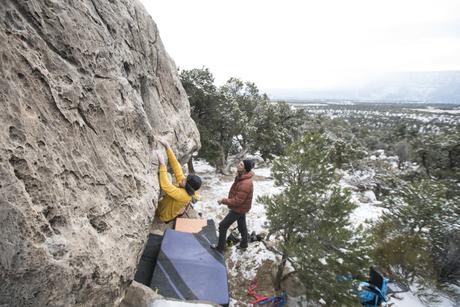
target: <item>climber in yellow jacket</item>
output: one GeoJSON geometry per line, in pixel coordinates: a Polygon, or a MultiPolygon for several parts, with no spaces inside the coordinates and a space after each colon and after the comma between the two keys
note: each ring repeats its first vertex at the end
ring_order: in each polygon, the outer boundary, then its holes
{"type": "Polygon", "coordinates": [[[159,205],[156,213],[162,222],[168,222],[183,214],[188,204],[198,199],[199,195],[197,191],[201,186],[202,181],[200,177],[196,175],[189,175],[185,178],[182,168],[167,141],[162,140],[158,141],[165,147],[168,159],[174,174],[176,182],[175,186],[170,181],[167,174],[167,168],[165,164],[163,155],[158,152],[160,186],[166,195],[159,201],[159,205]]]}

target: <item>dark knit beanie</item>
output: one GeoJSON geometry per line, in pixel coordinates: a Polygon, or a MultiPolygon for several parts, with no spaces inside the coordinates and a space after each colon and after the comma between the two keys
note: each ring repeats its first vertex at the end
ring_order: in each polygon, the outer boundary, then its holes
{"type": "Polygon", "coordinates": [[[188,175],[186,181],[186,183],[185,188],[188,194],[192,196],[195,192],[196,191],[201,187],[202,181],[200,177],[196,175],[188,175]]]}
{"type": "Polygon", "coordinates": [[[246,160],[243,160],[244,167],[247,173],[248,172],[249,172],[254,168],[255,164],[254,160],[248,159],[244,159],[246,160]]]}

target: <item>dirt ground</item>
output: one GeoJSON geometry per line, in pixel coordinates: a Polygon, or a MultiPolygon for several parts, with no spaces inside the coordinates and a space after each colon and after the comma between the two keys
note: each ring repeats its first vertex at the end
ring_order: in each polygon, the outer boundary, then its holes
{"type": "MultiPolygon", "coordinates": [[[[243,277],[242,273],[233,276],[229,276],[229,281],[230,295],[234,302],[234,306],[252,306],[249,302],[255,298],[248,294],[248,288],[251,283],[251,280],[248,280],[243,277]]],[[[260,266],[257,272],[256,278],[258,285],[255,292],[261,295],[270,296],[274,295],[274,291],[271,274],[272,261],[267,260],[260,266]]],[[[227,262],[229,269],[239,271],[240,266],[239,262],[235,263],[227,262]]]]}

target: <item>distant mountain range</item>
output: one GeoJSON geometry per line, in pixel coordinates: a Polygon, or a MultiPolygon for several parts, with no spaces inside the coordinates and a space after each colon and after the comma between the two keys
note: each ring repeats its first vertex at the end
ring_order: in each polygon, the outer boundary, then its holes
{"type": "Polygon", "coordinates": [[[273,89],[267,91],[271,99],[284,100],[339,99],[369,101],[408,102],[406,101],[437,103],[449,103],[460,104],[460,71],[440,71],[438,72],[409,72],[389,73],[372,78],[365,83],[353,88],[340,88],[319,90],[303,89],[273,89]]]}

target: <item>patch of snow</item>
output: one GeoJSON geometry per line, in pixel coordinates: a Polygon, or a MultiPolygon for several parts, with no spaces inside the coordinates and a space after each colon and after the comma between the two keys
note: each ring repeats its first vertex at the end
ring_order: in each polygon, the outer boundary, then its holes
{"type": "Polygon", "coordinates": [[[408,292],[403,292],[405,293],[401,293],[397,294],[398,298],[391,298],[388,302],[394,304],[391,306],[417,307],[425,307],[425,305],[415,296],[412,293],[408,292]]]}
{"type": "Polygon", "coordinates": [[[392,161],[389,161],[391,167],[394,169],[398,168],[398,161],[390,160],[392,161]]]}
{"type": "Polygon", "coordinates": [[[304,104],[301,105],[307,107],[316,106],[328,106],[328,104],[322,103],[306,103],[304,104]]]}
{"type": "Polygon", "coordinates": [[[193,163],[195,171],[198,173],[208,173],[215,172],[215,168],[211,166],[208,162],[202,159],[194,159],[193,163]]]}
{"type": "Polygon", "coordinates": [[[411,292],[397,293],[397,298],[395,297],[390,298],[388,304],[397,307],[454,307],[459,306],[454,302],[443,296],[439,295],[436,298],[440,301],[437,303],[429,303],[429,305],[424,303],[415,295],[411,292]]]}
{"type": "Polygon", "coordinates": [[[383,149],[379,149],[375,151],[376,156],[380,158],[385,158],[385,151],[383,149]]]}
{"type": "Polygon", "coordinates": [[[441,113],[456,114],[460,114],[460,110],[447,110],[437,109],[429,107],[430,108],[422,109],[412,109],[410,110],[422,112],[435,113],[441,113]]]}
{"type": "MultiPolygon", "coordinates": [[[[339,184],[342,188],[346,188],[350,190],[351,194],[350,201],[357,205],[357,207],[350,216],[351,225],[358,226],[362,224],[365,226],[370,226],[366,221],[372,222],[376,220],[381,216],[385,209],[381,207],[380,208],[381,202],[377,200],[375,193],[370,189],[375,185],[374,180],[375,172],[371,170],[361,171],[341,171],[341,170],[336,173],[341,177],[339,184]],[[366,190],[362,191],[365,187],[366,190]]],[[[380,149],[379,154],[383,156],[384,151],[380,149]]]]}
{"type": "Polygon", "coordinates": [[[362,194],[363,197],[361,198],[363,199],[368,203],[372,203],[377,202],[377,200],[374,192],[367,190],[369,191],[364,191],[362,194]]]}
{"type": "Polygon", "coordinates": [[[249,247],[246,251],[242,252],[234,247],[231,247],[227,261],[228,263],[230,258],[231,262],[238,265],[238,271],[234,270],[229,271],[229,275],[236,276],[241,273],[245,280],[253,280],[256,276],[257,272],[259,268],[265,260],[269,260],[276,261],[276,255],[270,251],[266,249],[262,242],[257,242],[255,243],[251,243],[249,247]]]}
{"type": "Polygon", "coordinates": [[[353,200],[353,195],[351,200],[359,204],[357,208],[353,211],[350,217],[350,221],[351,221],[353,225],[357,226],[361,224],[366,225],[366,220],[373,221],[377,220],[383,213],[386,209],[379,207],[377,207],[370,203],[361,203],[357,200],[353,200]]]}
{"type": "Polygon", "coordinates": [[[256,176],[259,176],[267,178],[271,178],[271,168],[269,167],[264,167],[262,168],[257,168],[253,170],[256,176]]]}
{"type": "Polygon", "coordinates": [[[345,101],[328,101],[327,104],[332,105],[346,105],[351,106],[356,104],[354,103],[353,102],[344,100],[345,101]]]}
{"type": "MultiPolygon", "coordinates": [[[[437,302],[432,302],[426,303],[419,299],[413,291],[416,291],[417,287],[417,283],[415,281],[409,288],[411,289],[407,292],[397,293],[389,296],[388,305],[392,306],[401,307],[456,307],[460,306],[448,298],[445,294],[440,292],[426,289],[429,294],[433,295],[437,302]]],[[[449,290],[459,293],[460,287],[458,287],[451,285],[449,290]]]]}

